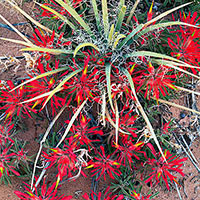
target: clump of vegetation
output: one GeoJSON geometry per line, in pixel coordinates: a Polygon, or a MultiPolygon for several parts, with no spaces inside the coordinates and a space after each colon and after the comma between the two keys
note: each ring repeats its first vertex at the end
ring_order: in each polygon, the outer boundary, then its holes
{"type": "MultiPolygon", "coordinates": [[[[108,176],[125,186],[121,187],[116,182],[106,189],[105,193],[93,191],[89,194],[84,194],[84,199],[104,199],[108,200],[133,199],[153,199],[154,195],[143,193],[140,186],[135,186],[129,182],[136,180],[135,171],[140,172],[142,177],[139,183],[149,183],[153,187],[160,183],[164,183],[169,191],[172,184],[178,183],[176,173],[185,176],[181,168],[186,158],[180,158],[169,144],[173,136],[170,132],[170,121],[165,121],[159,129],[154,125],[158,110],[148,112],[153,106],[163,102],[170,104],[169,99],[173,97],[173,93],[184,89],[179,81],[181,77],[187,77],[188,82],[191,78],[199,79],[199,29],[197,13],[189,13],[181,12],[178,19],[173,14],[172,21],[167,21],[165,17],[192,3],[181,5],[157,15],[153,12],[154,2],[150,4],[148,11],[140,8],[140,3],[144,5],[143,1],[81,0],[52,0],[36,3],[38,12],[38,21],[36,21],[19,8],[13,1],[7,1],[28,18],[36,27],[30,39],[20,34],[24,41],[13,40],[6,38],[1,39],[23,44],[25,48],[21,50],[31,52],[36,57],[35,62],[28,74],[29,78],[25,79],[21,84],[15,85],[13,81],[8,81],[1,90],[0,101],[2,105],[1,110],[4,115],[2,127],[11,126],[14,119],[28,116],[31,118],[36,114],[47,108],[51,114],[53,119],[40,142],[40,148],[34,162],[31,184],[26,183],[25,192],[15,192],[20,199],[71,199],[71,197],[57,196],[57,190],[60,184],[67,180],[74,180],[81,175],[85,175],[84,170],[91,170],[91,176],[98,180],[108,176]],[[42,186],[39,184],[47,171],[53,167],[58,168],[55,183],[47,189],[45,178],[42,186]],[[67,117],[63,124],[63,131],[58,134],[50,132],[62,112],[66,112],[67,117]],[[37,165],[41,157],[44,162],[43,170],[38,170],[37,165]],[[47,147],[42,153],[43,146],[47,147]]],[[[22,157],[26,160],[22,150],[17,153],[7,153],[15,143],[7,134],[8,139],[1,144],[2,154],[0,166],[1,177],[8,176],[10,171],[18,176],[18,163],[22,157]]]]}

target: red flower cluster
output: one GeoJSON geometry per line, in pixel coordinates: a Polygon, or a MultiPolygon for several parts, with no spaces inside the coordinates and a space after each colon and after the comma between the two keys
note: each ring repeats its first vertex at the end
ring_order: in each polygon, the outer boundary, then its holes
{"type": "Polygon", "coordinates": [[[100,146],[100,149],[102,153],[98,152],[95,153],[99,156],[94,157],[94,159],[89,161],[88,164],[87,168],[95,168],[90,172],[94,173],[91,175],[94,176],[99,173],[100,173],[98,178],[97,179],[98,181],[103,174],[104,180],[106,180],[105,173],[109,173],[108,174],[113,180],[114,178],[113,173],[119,176],[121,173],[119,169],[120,165],[120,163],[118,163],[116,159],[111,159],[111,155],[106,156],[105,153],[104,147],[102,146],[100,146]]]}
{"type": "MultiPolygon", "coordinates": [[[[62,42],[62,38],[64,34],[64,32],[63,32],[56,41],[55,36],[55,30],[53,31],[51,36],[48,35],[41,32],[37,29],[35,29],[35,33],[33,33],[32,38],[32,40],[35,42],[33,43],[39,47],[47,48],[52,49],[53,49],[57,48],[71,45],[71,43],[70,41],[66,42],[62,42]]],[[[40,56],[39,59],[43,58],[43,56],[46,60],[50,60],[51,56],[47,51],[46,53],[40,56]]],[[[41,53],[43,52],[42,50],[41,53]]]]}
{"type": "MultiPolygon", "coordinates": [[[[197,28],[189,26],[182,26],[184,27],[179,26],[179,28],[176,32],[177,36],[176,41],[170,38],[168,38],[168,44],[172,51],[171,55],[185,62],[195,66],[198,69],[191,68],[192,71],[195,75],[199,70],[200,72],[200,64],[199,66],[200,60],[200,56],[199,58],[200,50],[200,45],[199,40],[200,32],[199,28],[197,28]]],[[[198,23],[200,18],[198,17],[197,19],[197,15],[196,11],[191,17],[191,13],[189,13],[187,17],[183,11],[183,14],[180,13],[180,17],[181,21],[189,24],[199,26],[198,23]]],[[[183,68],[186,69],[188,68],[183,68]]]]}
{"type": "Polygon", "coordinates": [[[71,95],[71,97],[68,102],[70,102],[74,94],[75,96],[75,100],[77,101],[78,105],[86,99],[98,101],[99,99],[99,90],[97,86],[98,84],[98,79],[99,77],[97,69],[91,69],[91,70],[88,74],[88,70],[90,58],[88,55],[87,59],[84,60],[84,64],[82,72],[82,74],[79,74],[69,81],[66,82],[64,86],[64,89],[67,90],[69,95],[71,95]]]}
{"type": "Polygon", "coordinates": [[[160,153],[158,159],[148,159],[147,164],[151,166],[151,168],[152,172],[149,174],[149,178],[144,182],[146,183],[150,182],[152,184],[153,181],[156,180],[156,184],[160,182],[162,177],[164,181],[168,190],[169,190],[169,186],[168,181],[175,182],[173,181],[177,182],[176,180],[176,176],[172,175],[171,171],[172,172],[177,172],[183,176],[184,176],[183,170],[180,168],[183,166],[183,162],[187,160],[187,158],[179,158],[175,156],[174,156],[167,150],[165,150],[164,155],[164,156],[166,160],[165,161],[163,157],[160,153]]]}
{"type": "Polygon", "coordinates": [[[83,196],[83,198],[86,200],[95,200],[97,198],[99,200],[123,200],[124,198],[124,196],[122,195],[117,195],[111,196],[112,194],[112,192],[109,193],[108,191],[110,190],[110,187],[107,187],[104,193],[100,192],[97,194],[93,191],[91,193],[91,199],[86,192],[83,196]]]}
{"type": "Polygon", "coordinates": [[[51,149],[53,152],[49,154],[48,154],[45,152],[43,152],[43,156],[49,163],[49,161],[51,162],[48,168],[50,168],[54,165],[56,165],[58,170],[57,180],[57,184],[62,180],[64,176],[71,177],[72,177],[72,171],[76,170],[77,156],[74,152],[76,145],[77,144],[73,143],[73,137],[69,137],[71,138],[68,138],[69,144],[67,145],[66,143],[63,148],[64,149],[57,148],[51,149]]]}
{"type": "Polygon", "coordinates": [[[102,130],[98,130],[98,127],[94,127],[96,126],[90,128],[89,125],[89,121],[90,123],[91,119],[87,119],[86,116],[82,115],[80,115],[80,119],[78,120],[78,124],[73,124],[71,130],[72,133],[74,138],[74,141],[79,148],[85,144],[90,152],[90,148],[93,147],[92,142],[96,142],[100,141],[96,139],[90,139],[91,137],[100,134],[98,135],[103,135],[103,134],[102,130]]]}
{"type": "Polygon", "coordinates": [[[173,84],[174,81],[172,80],[176,77],[174,74],[170,75],[167,75],[168,72],[172,71],[172,69],[170,69],[164,66],[160,65],[157,69],[149,62],[148,67],[146,70],[147,71],[141,71],[142,76],[141,77],[140,83],[137,89],[139,91],[142,87],[146,87],[146,91],[144,97],[149,97],[149,100],[151,96],[151,92],[153,93],[152,95],[157,99],[159,99],[160,93],[164,96],[167,94],[168,94],[166,87],[172,89],[176,89],[174,85],[173,84]]]}
{"type": "Polygon", "coordinates": [[[10,91],[15,88],[15,87],[12,81],[7,81],[7,85],[9,86],[4,85],[4,89],[1,90],[0,101],[0,103],[3,103],[3,105],[0,109],[1,110],[5,110],[6,120],[11,120],[14,115],[17,114],[17,116],[23,116],[23,114],[25,114],[29,116],[31,119],[30,112],[35,112],[35,110],[31,109],[30,104],[28,103],[24,104],[21,102],[23,102],[26,95],[27,90],[23,86],[13,91],[10,91]]]}
{"type": "Polygon", "coordinates": [[[44,178],[42,187],[36,188],[38,187],[34,187],[34,192],[29,188],[32,188],[28,184],[24,182],[25,185],[24,186],[25,191],[24,193],[19,191],[15,191],[15,194],[22,200],[68,200],[72,199],[72,196],[65,196],[63,195],[59,197],[57,196],[57,192],[56,183],[53,183],[49,188],[46,183],[45,178],[44,178]]]}

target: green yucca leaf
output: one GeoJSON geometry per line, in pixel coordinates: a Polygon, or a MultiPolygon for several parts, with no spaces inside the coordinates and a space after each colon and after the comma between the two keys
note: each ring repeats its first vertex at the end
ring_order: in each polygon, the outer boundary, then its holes
{"type": "Polygon", "coordinates": [[[43,5],[45,4],[41,4],[37,2],[35,3],[37,4],[43,8],[51,12],[56,15],[56,16],[62,20],[72,28],[70,29],[76,30],[76,27],[65,17],[53,9],[48,7],[49,6],[43,5]]]}
{"type": "Polygon", "coordinates": [[[123,22],[126,10],[126,6],[124,5],[123,5],[119,13],[118,18],[116,25],[115,31],[118,32],[121,28],[122,22],[123,22]]]}
{"type": "Polygon", "coordinates": [[[152,59],[152,64],[154,62],[158,64],[159,64],[163,63],[161,62],[164,61],[163,65],[164,63],[167,64],[168,63],[169,64],[177,66],[187,67],[188,68],[199,69],[199,67],[190,65],[191,64],[186,63],[182,61],[180,62],[176,62],[167,60],[159,59],[152,59]]]}
{"type": "Polygon", "coordinates": [[[125,0],[120,0],[119,5],[119,12],[125,4],[125,0]]]}
{"type": "MultiPolygon", "coordinates": [[[[50,95],[52,91],[48,91],[50,92],[47,92],[32,98],[24,101],[19,104],[22,104],[27,103],[38,100],[42,98],[50,95]]],[[[62,90],[64,88],[59,88],[59,90],[57,90],[54,94],[62,90]]],[[[32,107],[34,107],[38,104],[36,104],[32,107]]]]}
{"type": "Polygon", "coordinates": [[[159,143],[153,128],[144,110],[143,109],[142,105],[140,103],[140,101],[139,101],[136,93],[134,84],[131,76],[127,69],[126,69],[122,67],[121,69],[124,74],[127,78],[129,82],[131,89],[136,100],[136,105],[138,109],[143,117],[147,125],[147,127],[151,134],[151,136],[154,140],[154,141],[156,144],[159,150],[165,161],[166,161],[166,160],[161,147],[159,143]]]}
{"type": "Polygon", "coordinates": [[[99,32],[101,30],[100,25],[100,19],[98,10],[97,5],[97,4],[96,0],[91,0],[92,6],[93,6],[93,10],[95,15],[97,28],[99,32]]]}
{"type": "MultiPolygon", "coordinates": [[[[52,32],[52,31],[43,25],[38,22],[29,15],[23,10],[11,1],[10,0],[6,0],[6,2],[7,2],[17,10],[28,19],[34,24],[47,32],[53,33],[52,32]]],[[[57,37],[57,34],[56,35],[57,37]]]]}
{"type": "Polygon", "coordinates": [[[101,111],[102,115],[103,125],[105,128],[106,124],[105,118],[106,104],[106,92],[104,91],[103,90],[102,99],[101,111]]]}
{"type": "Polygon", "coordinates": [[[65,83],[67,81],[75,75],[81,71],[83,70],[81,69],[77,69],[79,70],[76,70],[71,73],[65,77],[63,81],[61,81],[57,87],[51,91],[50,95],[48,97],[44,103],[42,109],[44,108],[47,103],[51,98],[52,97],[54,97],[52,96],[60,90],[60,89],[65,83]]]}
{"type": "Polygon", "coordinates": [[[35,77],[25,81],[25,82],[22,83],[17,86],[10,91],[11,92],[17,89],[18,88],[22,87],[22,86],[27,84],[38,79],[51,75],[62,71],[67,70],[67,67],[63,67],[65,68],[61,68],[46,72],[39,75],[35,77]]]}
{"type": "Polygon", "coordinates": [[[114,111],[114,107],[112,102],[111,89],[111,65],[112,64],[108,63],[107,62],[105,70],[106,74],[107,87],[108,97],[112,110],[114,111]]]}
{"type": "Polygon", "coordinates": [[[134,52],[130,54],[125,55],[125,58],[134,57],[144,56],[151,57],[166,59],[181,63],[185,63],[177,59],[170,56],[169,56],[162,54],[154,52],[148,51],[137,51],[135,52],[134,52]]]}
{"type": "Polygon", "coordinates": [[[138,27],[134,29],[122,42],[118,45],[117,49],[121,49],[132,37],[144,27],[144,24],[141,24],[137,26],[138,27]]]}
{"type": "Polygon", "coordinates": [[[200,77],[194,74],[183,69],[179,67],[176,66],[183,66],[183,64],[173,62],[164,60],[158,60],[154,59],[153,61],[157,63],[158,64],[167,66],[175,69],[176,70],[180,71],[186,74],[188,74],[188,75],[198,79],[200,79],[200,77]]]}
{"type": "Polygon", "coordinates": [[[109,34],[108,39],[109,44],[111,44],[113,40],[114,26],[114,24],[112,24],[110,30],[109,34]]]}
{"type": "Polygon", "coordinates": [[[126,37],[124,34],[119,34],[116,39],[113,46],[113,49],[115,49],[118,44],[119,40],[126,37]]]}
{"type": "MultiPolygon", "coordinates": [[[[194,25],[182,22],[176,21],[172,22],[160,23],[158,24],[152,25],[146,28],[140,32],[136,35],[135,35],[134,39],[136,40],[143,35],[156,29],[163,28],[168,26],[179,25],[183,25],[190,26],[195,28],[199,28],[199,27],[194,25]]],[[[143,26],[144,28],[144,25],[143,26]]]]}
{"type": "Polygon", "coordinates": [[[133,52],[132,54],[126,55],[125,56],[126,58],[135,56],[139,57],[137,56],[145,56],[149,57],[162,58],[162,60],[153,59],[153,61],[158,63],[159,64],[168,66],[173,68],[184,73],[194,77],[198,79],[200,78],[199,76],[195,75],[194,74],[187,71],[179,67],[176,66],[184,66],[182,65],[192,68],[196,68],[182,61],[177,59],[170,56],[168,56],[163,54],[147,51],[139,51],[137,52],[133,52]],[[176,61],[174,62],[169,62],[171,61],[176,61]],[[163,60],[163,59],[167,59],[168,60],[163,60]]]}
{"type": "Polygon", "coordinates": [[[41,48],[43,47],[27,47],[29,48],[24,48],[19,51],[36,51],[49,53],[54,55],[65,54],[71,54],[75,53],[71,50],[59,49],[41,48]]]}
{"type": "Polygon", "coordinates": [[[102,0],[102,6],[103,20],[104,29],[104,33],[107,39],[108,36],[109,28],[108,14],[107,1],[107,0],[102,0]]]}
{"type": "Polygon", "coordinates": [[[54,0],[58,3],[72,15],[80,24],[89,35],[93,38],[95,38],[95,37],[92,32],[90,28],[85,22],[79,15],[75,10],[73,7],[72,9],[72,7],[61,0],[54,0]]]}
{"type": "Polygon", "coordinates": [[[78,51],[82,48],[87,46],[91,46],[92,47],[98,51],[100,51],[98,47],[95,45],[91,43],[81,43],[83,44],[79,44],[76,48],[73,54],[74,58],[75,57],[78,51]]]}
{"type": "Polygon", "coordinates": [[[127,19],[126,24],[129,24],[130,20],[131,20],[136,8],[140,1],[141,0],[136,0],[134,5],[130,12],[129,17],[127,19]]]}
{"type": "Polygon", "coordinates": [[[189,2],[189,3],[184,4],[174,8],[163,13],[154,18],[143,25],[147,26],[161,19],[171,13],[179,9],[188,5],[192,3],[193,2],[189,2]]]}
{"type": "Polygon", "coordinates": [[[0,37],[1,40],[3,40],[11,42],[18,44],[19,44],[30,47],[38,47],[32,44],[33,43],[29,43],[19,40],[12,39],[6,38],[4,38],[0,37]]]}
{"type": "Polygon", "coordinates": [[[115,125],[116,123],[115,134],[116,139],[115,143],[118,145],[119,130],[119,113],[116,99],[115,101],[115,109],[116,113],[115,111],[116,118],[116,122],[115,125]]]}
{"type": "Polygon", "coordinates": [[[87,98],[79,107],[71,119],[62,137],[56,146],[56,148],[60,146],[59,145],[63,142],[72,126],[75,120],[76,119],[83,108],[87,101],[87,98]]]}

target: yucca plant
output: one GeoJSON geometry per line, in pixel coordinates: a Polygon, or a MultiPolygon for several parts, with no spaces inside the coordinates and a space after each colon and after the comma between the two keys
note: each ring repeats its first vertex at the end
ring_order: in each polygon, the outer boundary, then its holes
{"type": "MultiPolygon", "coordinates": [[[[118,163],[120,159],[114,156],[119,155],[131,161],[130,166],[136,164],[131,159],[140,160],[135,157],[134,151],[138,150],[142,157],[147,159],[146,153],[140,148],[149,147],[155,157],[155,147],[159,151],[163,160],[167,162],[161,146],[143,105],[153,99],[155,104],[159,102],[175,105],[163,99],[170,91],[184,90],[190,92],[192,91],[176,86],[176,78],[184,74],[190,77],[199,78],[196,74],[190,72],[190,68],[199,71],[198,51],[199,47],[198,37],[199,33],[197,23],[189,20],[173,21],[168,22],[162,21],[166,16],[192,3],[187,3],[172,9],[154,17],[153,9],[153,1],[148,11],[146,20],[142,23],[137,19],[136,10],[139,0],[134,2],[122,0],[118,1],[96,0],[75,1],[63,0],[52,0],[43,4],[35,2],[41,9],[40,17],[45,18],[48,23],[44,26],[21,10],[14,2],[6,0],[38,27],[30,40],[15,29],[16,31],[25,41],[2,38],[0,39],[22,44],[27,47],[21,50],[35,52],[38,56],[34,70],[29,79],[14,88],[12,87],[8,96],[4,90],[4,95],[0,98],[0,102],[5,103],[5,99],[23,87],[27,95],[21,102],[14,102],[16,108],[25,109],[25,104],[29,108],[26,112],[30,113],[30,108],[41,110],[51,101],[52,112],[55,117],[44,135],[35,163],[32,184],[33,185],[36,166],[44,143],[53,125],[67,106],[72,106],[72,118],[66,121],[67,127],[55,149],[61,146],[70,131],[70,150],[73,145],[72,154],[77,146],[76,138],[80,133],[73,133],[72,129],[78,131],[85,128],[85,114],[89,115],[87,111],[94,105],[99,105],[101,109],[96,118],[101,128],[110,127],[110,137],[113,150],[105,153],[103,145],[100,147],[102,154],[91,144],[97,140],[92,138],[87,139],[87,144],[79,143],[77,148],[94,149],[96,154],[95,161],[89,161],[89,167],[103,168],[103,173],[107,171],[112,176],[111,164],[118,169],[123,163],[118,163]],[[166,34],[174,34],[172,30],[184,37],[185,30],[190,36],[189,42],[193,41],[196,46],[193,50],[195,60],[187,60],[187,56],[183,57],[177,53],[167,54],[162,53],[164,48],[175,51],[184,50],[186,44],[175,44],[166,34]],[[50,30],[47,26],[52,20],[59,25],[58,30],[50,30]],[[127,147],[128,147],[131,155],[123,155],[127,147]],[[103,160],[108,165],[102,165],[98,162],[103,160]],[[159,42],[164,38],[168,43],[159,42]],[[139,128],[133,124],[140,124],[139,128]],[[79,129],[75,124],[80,124],[79,129]]],[[[8,117],[15,112],[11,111],[8,117]]],[[[41,179],[37,180],[36,187],[41,179]]],[[[96,168],[94,173],[99,173],[96,168]]],[[[14,108],[10,104],[8,108],[14,108]]],[[[191,110],[182,106],[183,109],[191,110]]],[[[9,24],[2,16],[1,18],[9,24]]],[[[45,154],[46,158],[51,157],[45,154]]],[[[76,165],[73,159],[71,162],[76,165]]],[[[95,125],[95,129],[100,128],[95,125]]]]}

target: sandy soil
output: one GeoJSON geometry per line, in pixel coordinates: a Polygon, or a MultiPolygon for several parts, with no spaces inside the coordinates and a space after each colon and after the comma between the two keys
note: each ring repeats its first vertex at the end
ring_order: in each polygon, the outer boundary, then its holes
{"type": "MultiPolygon", "coordinates": [[[[184,169],[185,177],[179,179],[180,183],[184,186],[180,188],[181,195],[183,200],[200,200],[200,184],[198,175],[197,171],[189,160],[185,163],[184,169]]],[[[40,134],[45,132],[46,128],[48,125],[46,121],[38,121],[36,122],[29,119],[26,123],[28,130],[18,135],[19,138],[26,138],[27,141],[30,142],[27,146],[27,150],[29,155],[37,153],[38,148],[38,144],[35,140],[40,134]]],[[[73,195],[74,199],[82,199],[81,195],[82,195],[86,192],[90,192],[91,181],[89,178],[79,177],[76,181],[70,182],[62,185],[59,194],[73,195]]],[[[9,186],[1,185],[0,188],[0,200],[16,200],[18,199],[13,193],[14,190],[22,190],[22,179],[12,178],[13,185],[9,186]]],[[[23,55],[19,50],[23,47],[6,41],[0,41],[0,57],[5,56],[10,56],[23,55]]],[[[0,14],[4,16],[7,20],[13,23],[25,22],[26,20],[18,13],[5,4],[0,4],[0,14]]],[[[24,66],[23,62],[18,64],[21,66],[16,70],[16,73],[14,73],[15,67],[7,68],[1,73],[0,78],[2,80],[14,79],[17,77],[24,75],[24,66]]],[[[157,190],[161,193],[154,199],[159,200],[172,200],[179,199],[177,192],[175,189],[169,192],[165,190],[158,186],[157,190]]],[[[180,124],[186,127],[189,125],[190,117],[186,116],[184,119],[180,119],[180,114],[181,110],[176,108],[171,108],[172,116],[173,117],[180,122],[180,124]]],[[[0,28],[0,36],[3,37],[17,39],[21,39],[17,34],[4,28],[0,28]]],[[[191,147],[193,153],[199,162],[200,160],[199,145],[200,141],[198,136],[195,141],[191,147]]],[[[31,10],[32,6],[32,3],[25,3],[24,8],[27,12],[31,10]]],[[[23,26],[25,27],[20,27],[20,30],[28,33],[30,31],[30,27],[23,26]]],[[[183,98],[178,100],[174,100],[174,102],[183,105],[185,104],[183,98]]],[[[198,108],[200,109],[200,99],[197,99],[198,108]]],[[[6,66],[0,64],[2,68],[6,66]]],[[[4,23],[1,19],[0,23],[4,23]]],[[[147,192],[150,188],[146,188],[147,192]]]]}

